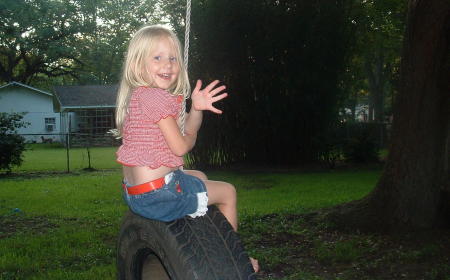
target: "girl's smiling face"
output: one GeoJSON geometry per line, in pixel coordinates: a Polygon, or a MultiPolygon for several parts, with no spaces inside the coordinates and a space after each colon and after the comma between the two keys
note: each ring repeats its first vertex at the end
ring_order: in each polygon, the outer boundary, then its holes
{"type": "Polygon", "coordinates": [[[148,75],[149,80],[153,86],[163,89],[169,89],[177,80],[180,70],[179,63],[177,57],[177,52],[175,48],[175,44],[168,38],[163,37],[155,43],[154,48],[150,51],[148,59],[146,65],[146,72],[148,75]]]}

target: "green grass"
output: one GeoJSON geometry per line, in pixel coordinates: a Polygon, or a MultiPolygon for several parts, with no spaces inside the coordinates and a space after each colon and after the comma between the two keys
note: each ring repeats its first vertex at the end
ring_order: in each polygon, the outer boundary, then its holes
{"type": "MultiPolygon", "coordinates": [[[[23,221],[25,226],[17,228],[16,232],[0,239],[0,279],[114,279],[115,271],[115,241],[121,217],[126,208],[121,199],[120,186],[120,171],[101,172],[97,172],[36,178],[19,178],[0,179],[2,194],[0,201],[0,214],[4,220],[23,221]],[[41,221],[42,226],[36,225],[36,220],[41,221]]],[[[239,209],[240,215],[244,220],[271,213],[284,212],[299,212],[330,205],[339,202],[358,198],[368,192],[378,176],[378,172],[366,172],[353,175],[349,172],[298,174],[253,174],[213,173],[211,178],[232,181],[238,189],[239,209]],[[254,182],[265,182],[271,186],[260,184],[254,182]]],[[[263,252],[272,256],[266,260],[267,264],[282,262],[285,256],[282,250],[274,248],[263,252]]],[[[260,232],[257,225],[250,230],[256,234],[260,232]]],[[[260,256],[263,261],[266,256],[260,256]]]]}
{"type": "Polygon", "coordinates": [[[0,201],[0,214],[7,214],[10,209],[18,209],[25,214],[54,217],[59,218],[69,217],[100,218],[111,219],[118,216],[124,208],[119,208],[123,204],[121,199],[120,190],[120,172],[103,172],[99,171],[94,173],[86,172],[80,174],[70,175],[49,176],[31,179],[22,178],[8,179],[1,180],[2,195],[0,201]]]}
{"type": "Polygon", "coordinates": [[[0,230],[0,279],[115,279],[115,242],[121,217],[126,208],[122,201],[120,189],[120,173],[116,171],[85,173],[71,175],[49,176],[31,179],[18,177],[0,180],[2,195],[0,199],[0,222],[2,226],[0,230]],[[14,226],[7,228],[8,223],[14,226]]]}
{"type": "Polygon", "coordinates": [[[2,239],[0,243],[1,253],[0,263],[1,279],[103,279],[113,279],[115,271],[113,266],[114,260],[113,244],[101,241],[107,236],[110,240],[114,237],[111,233],[111,230],[99,229],[93,230],[89,224],[80,224],[76,222],[61,221],[53,220],[58,223],[58,227],[47,232],[43,233],[18,234],[12,237],[6,239],[2,239]]]}
{"type": "Polygon", "coordinates": [[[239,195],[238,199],[243,202],[238,205],[239,212],[249,215],[257,215],[284,212],[303,212],[312,209],[317,209],[334,205],[363,197],[374,185],[379,175],[378,171],[363,170],[359,171],[351,170],[350,171],[318,172],[267,173],[267,172],[244,174],[237,175],[232,173],[222,172],[213,173],[210,177],[214,179],[226,181],[232,183],[238,187],[239,195]]]}
{"type": "MultiPolygon", "coordinates": [[[[21,166],[13,168],[12,172],[27,172],[50,171],[67,171],[67,160],[69,157],[69,168],[71,172],[89,167],[89,158],[86,148],[70,148],[68,158],[67,156],[67,149],[59,144],[28,144],[26,150],[23,155],[23,163],[21,166]]],[[[115,152],[118,147],[97,147],[90,149],[91,167],[97,169],[106,169],[119,168],[120,166],[115,160],[115,152]]]]}
{"type": "MultiPolygon", "coordinates": [[[[38,170],[47,171],[59,171],[64,164],[64,149],[48,149],[35,146],[26,152],[25,162],[16,175],[0,177],[0,279],[115,279],[115,244],[122,216],[127,206],[122,202],[120,186],[121,174],[114,161],[115,148],[96,148],[91,150],[95,163],[92,167],[109,170],[89,172],[79,170],[70,174],[58,173],[42,175],[34,173],[38,170]]],[[[360,198],[371,190],[380,174],[379,170],[354,171],[356,170],[328,172],[258,172],[250,173],[218,171],[209,173],[210,178],[231,182],[236,186],[238,193],[238,207],[242,230],[242,236],[250,253],[260,259],[264,268],[275,271],[278,266],[293,257],[286,252],[286,247],[282,244],[273,244],[260,248],[262,234],[270,229],[276,232],[295,236],[305,234],[301,220],[289,220],[288,216],[360,198]],[[282,212],[281,220],[277,220],[277,227],[272,229],[265,216],[282,212]]],[[[332,247],[317,243],[316,252],[319,258],[329,262],[338,262],[343,258],[356,259],[362,254],[356,243],[351,241],[332,247]]],[[[321,279],[310,272],[295,269],[284,279],[298,279],[309,275],[307,279],[321,279]]],[[[82,156],[78,156],[78,165],[81,170],[85,165],[82,156]]]]}

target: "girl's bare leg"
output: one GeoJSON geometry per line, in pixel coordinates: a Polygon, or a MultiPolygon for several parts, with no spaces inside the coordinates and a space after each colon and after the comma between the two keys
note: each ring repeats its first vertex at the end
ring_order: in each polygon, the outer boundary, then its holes
{"type": "Polygon", "coordinates": [[[205,180],[205,184],[207,189],[208,197],[208,205],[215,204],[226,218],[236,232],[237,232],[238,225],[237,221],[236,192],[234,186],[228,183],[219,181],[205,180]]]}
{"type": "Polygon", "coordinates": [[[204,181],[209,179],[207,177],[206,174],[201,171],[197,170],[183,170],[183,172],[189,175],[197,177],[202,180],[204,181]]]}
{"type": "Polygon", "coordinates": [[[187,174],[197,177],[204,181],[207,189],[208,197],[208,205],[216,205],[232,226],[235,231],[237,231],[237,221],[236,198],[236,191],[233,185],[225,182],[216,181],[208,180],[207,176],[203,172],[196,170],[182,170],[187,174]]]}
{"type": "MultiPolygon", "coordinates": [[[[226,218],[236,232],[238,227],[237,217],[236,196],[236,191],[234,186],[228,183],[224,182],[208,180],[206,175],[203,172],[195,170],[184,170],[185,173],[194,176],[198,177],[204,181],[207,189],[208,195],[208,205],[215,204],[226,218]]],[[[249,258],[256,273],[259,271],[259,265],[257,260],[253,258],[249,258]]]]}

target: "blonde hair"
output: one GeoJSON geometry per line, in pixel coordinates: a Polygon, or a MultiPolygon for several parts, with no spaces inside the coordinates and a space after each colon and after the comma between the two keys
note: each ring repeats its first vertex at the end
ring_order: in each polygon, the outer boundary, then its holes
{"type": "Polygon", "coordinates": [[[149,57],[150,52],[155,48],[155,41],[166,38],[172,42],[175,48],[177,58],[177,62],[180,70],[177,80],[168,90],[172,95],[181,95],[185,98],[189,98],[190,88],[188,74],[183,62],[180,42],[174,32],[162,26],[153,25],[143,27],[135,33],[131,40],[130,40],[123,67],[123,71],[116,101],[116,125],[117,129],[116,136],[122,136],[123,123],[127,114],[127,110],[130,98],[133,90],[141,86],[152,86],[152,81],[146,81],[145,62],[149,57]]]}

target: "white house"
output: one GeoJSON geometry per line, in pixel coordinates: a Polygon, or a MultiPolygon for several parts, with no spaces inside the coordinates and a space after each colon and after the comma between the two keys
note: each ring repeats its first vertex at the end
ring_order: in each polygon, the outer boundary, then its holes
{"type": "Polygon", "coordinates": [[[0,112],[13,113],[25,113],[23,120],[29,123],[27,127],[18,129],[18,133],[24,136],[27,142],[35,142],[52,141],[48,139],[55,141],[59,141],[60,125],[60,114],[54,112],[53,99],[53,94],[18,82],[12,82],[0,87],[0,112]]]}

